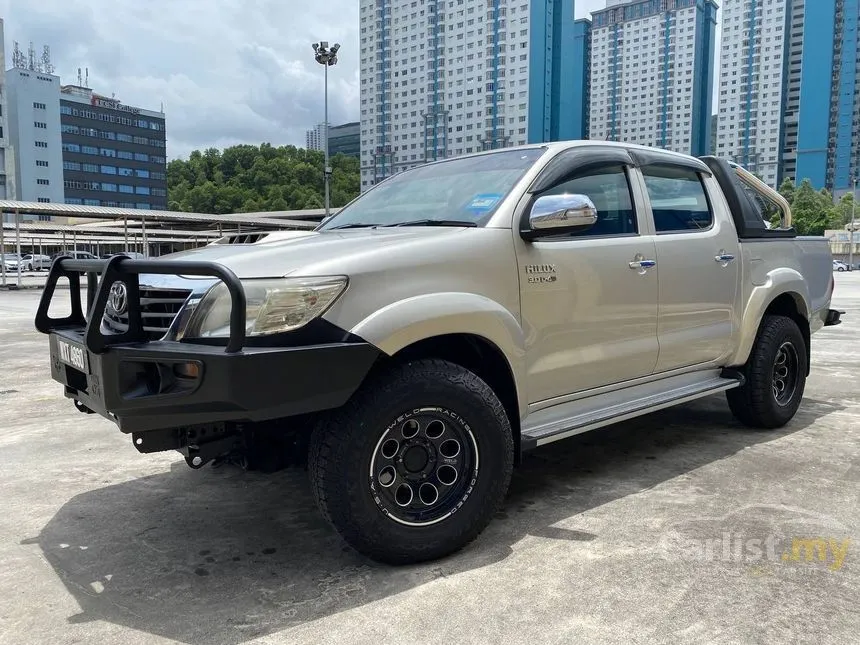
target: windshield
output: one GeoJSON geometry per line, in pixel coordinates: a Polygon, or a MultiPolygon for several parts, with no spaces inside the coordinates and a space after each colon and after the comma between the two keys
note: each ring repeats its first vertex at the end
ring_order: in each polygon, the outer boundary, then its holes
{"type": "Polygon", "coordinates": [[[542,148],[502,151],[487,154],[448,160],[423,166],[402,172],[371,189],[321,226],[318,230],[366,226],[427,225],[432,223],[451,225],[482,226],[488,221],[504,198],[546,150],[542,148]]]}

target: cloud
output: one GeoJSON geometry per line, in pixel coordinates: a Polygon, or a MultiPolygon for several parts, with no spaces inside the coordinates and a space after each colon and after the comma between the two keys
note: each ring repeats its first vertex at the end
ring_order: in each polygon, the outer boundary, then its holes
{"type": "MultiPolygon", "coordinates": [[[[0,0],[0,15],[5,19],[6,57],[11,60],[12,42],[17,40],[25,50],[31,40],[40,53],[43,44],[50,45],[56,70],[64,83],[76,83],[78,68],[89,70],[89,85],[96,91],[143,108],[159,109],[163,101],[167,119],[168,157],[185,157],[193,150],[241,143],[304,144],[304,132],[323,119],[323,69],[313,60],[312,41],[341,42],[338,66],[329,69],[329,122],[336,124],[359,119],[359,3],[355,0],[331,0],[326,3],[309,4],[294,0],[149,0],[140,3],[111,0],[0,0]]],[[[576,0],[577,18],[604,7],[605,0],[576,0]]]]}
{"type": "Polygon", "coordinates": [[[77,68],[89,69],[89,86],[102,94],[113,95],[128,104],[158,110],[163,102],[167,119],[168,155],[172,158],[186,156],[191,150],[240,143],[304,144],[304,131],[323,120],[323,68],[314,61],[311,43],[318,40],[342,43],[338,65],[329,70],[329,120],[335,124],[358,119],[359,69],[358,3],[353,0],[337,0],[299,10],[298,3],[273,0],[155,0],[143,3],[116,2],[112,0],[40,0],[39,4],[17,0],[0,0],[0,15],[5,19],[6,55],[10,61],[13,41],[17,40],[24,50],[32,40],[39,53],[43,44],[50,45],[57,73],[64,83],[77,83],[77,68]]]}

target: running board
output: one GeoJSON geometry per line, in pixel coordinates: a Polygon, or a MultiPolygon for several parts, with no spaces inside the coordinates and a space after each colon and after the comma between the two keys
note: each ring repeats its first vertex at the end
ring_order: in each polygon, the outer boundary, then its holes
{"type": "Polygon", "coordinates": [[[531,414],[524,423],[521,438],[521,449],[525,451],[578,434],[633,418],[669,407],[719,393],[743,385],[745,377],[739,372],[728,370],[683,375],[557,405],[531,414]]]}

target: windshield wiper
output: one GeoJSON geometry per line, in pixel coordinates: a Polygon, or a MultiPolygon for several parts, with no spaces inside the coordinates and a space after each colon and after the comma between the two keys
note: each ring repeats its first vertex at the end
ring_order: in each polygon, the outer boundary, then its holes
{"type": "Polygon", "coordinates": [[[375,227],[379,224],[371,223],[351,223],[332,227],[324,230],[334,230],[343,229],[358,228],[375,227]]]}
{"type": "Polygon", "coordinates": [[[477,223],[473,221],[463,220],[449,220],[427,219],[420,219],[415,220],[385,225],[387,227],[418,226],[440,226],[463,227],[477,227],[477,223]]]}

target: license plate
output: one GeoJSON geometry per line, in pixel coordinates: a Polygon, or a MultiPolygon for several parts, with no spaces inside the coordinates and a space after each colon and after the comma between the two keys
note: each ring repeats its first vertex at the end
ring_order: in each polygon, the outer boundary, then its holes
{"type": "Polygon", "coordinates": [[[82,347],[57,338],[56,340],[58,356],[60,361],[89,375],[89,369],[88,354],[86,349],[82,347]]]}

